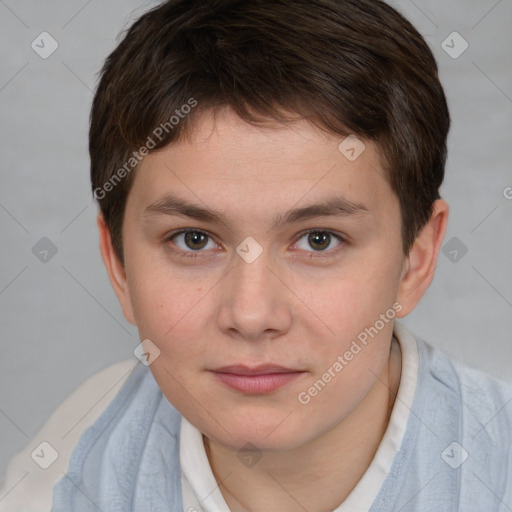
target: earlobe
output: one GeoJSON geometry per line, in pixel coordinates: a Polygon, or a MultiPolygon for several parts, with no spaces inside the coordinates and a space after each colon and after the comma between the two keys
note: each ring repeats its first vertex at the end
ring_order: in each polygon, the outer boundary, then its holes
{"type": "Polygon", "coordinates": [[[119,260],[113,246],[110,231],[101,212],[97,216],[97,222],[99,233],[101,255],[111,284],[121,305],[126,320],[131,324],[136,325],[127,281],[125,269],[123,265],[119,260]]]}
{"type": "Polygon", "coordinates": [[[402,304],[403,308],[398,316],[403,317],[410,313],[417,305],[431,283],[433,278],[439,252],[446,230],[448,220],[449,208],[445,200],[440,199],[435,201],[432,216],[417,237],[404,264],[404,269],[399,290],[398,301],[402,304]]]}

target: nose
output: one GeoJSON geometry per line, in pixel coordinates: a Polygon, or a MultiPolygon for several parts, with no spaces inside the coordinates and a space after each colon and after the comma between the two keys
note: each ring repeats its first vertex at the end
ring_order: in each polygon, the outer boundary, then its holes
{"type": "Polygon", "coordinates": [[[254,261],[250,263],[238,256],[233,268],[226,277],[221,286],[221,297],[218,315],[218,324],[221,331],[229,336],[251,341],[278,337],[289,330],[292,318],[293,295],[287,288],[283,278],[278,272],[272,268],[268,252],[264,250],[262,254],[254,261]]]}

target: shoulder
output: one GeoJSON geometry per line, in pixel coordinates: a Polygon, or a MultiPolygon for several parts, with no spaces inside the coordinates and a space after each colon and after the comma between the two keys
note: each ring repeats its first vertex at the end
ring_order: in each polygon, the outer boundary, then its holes
{"type": "Polygon", "coordinates": [[[502,503],[512,504],[512,489],[508,482],[512,469],[512,384],[486,374],[457,361],[441,350],[409,332],[404,326],[397,323],[395,327],[397,338],[405,344],[405,351],[416,356],[404,360],[408,370],[415,365],[417,378],[412,402],[406,402],[410,411],[403,440],[375,510],[395,510],[404,509],[414,503],[414,510],[431,510],[437,507],[446,510],[463,510],[469,512],[485,510],[501,510],[502,503]]]}
{"type": "Polygon", "coordinates": [[[145,373],[133,372],[139,366],[136,358],[121,361],[109,366],[95,374],[77,388],[52,414],[48,420],[25,448],[10,460],[4,485],[0,490],[3,512],[43,512],[51,509],[53,487],[66,471],[74,448],[85,431],[94,424],[119,395],[120,389],[126,389],[127,382],[140,380],[145,373]]]}
{"type": "Polygon", "coordinates": [[[507,501],[512,500],[512,491],[505,477],[512,472],[512,383],[492,376],[482,371],[470,367],[450,357],[441,350],[432,346],[421,339],[417,339],[420,364],[418,384],[418,405],[416,412],[431,429],[430,433],[442,440],[442,445],[438,447],[436,457],[440,457],[454,474],[458,473],[457,485],[461,491],[459,505],[465,510],[475,510],[481,505],[494,502],[496,495],[507,501]]]}
{"type": "Polygon", "coordinates": [[[512,382],[496,378],[480,370],[471,367],[449,356],[443,351],[418,338],[417,339],[420,364],[420,382],[424,386],[450,398],[458,403],[465,416],[464,420],[468,426],[472,423],[479,428],[484,424],[489,425],[492,432],[493,427],[503,428],[505,425],[512,429],[512,382]],[[490,419],[497,419],[495,425],[490,424],[490,419]]]}
{"type": "Polygon", "coordinates": [[[500,435],[507,434],[512,431],[512,382],[496,378],[480,370],[471,367],[451,357],[442,350],[415,336],[417,344],[419,359],[419,373],[418,377],[419,395],[425,398],[434,398],[432,402],[437,409],[442,403],[451,404],[460,410],[460,414],[465,415],[462,419],[466,428],[475,428],[480,429],[484,424],[489,426],[489,434],[500,435]]]}
{"type": "Polygon", "coordinates": [[[164,396],[147,365],[139,364],[114,399],[100,417],[84,432],[72,453],[67,470],[53,488],[52,511],[67,512],[71,510],[90,511],[98,509],[134,510],[151,509],[151,503],[158,509],[162,499],[175,504],[179,504],[179,440],[181,415],[164,396]]]}

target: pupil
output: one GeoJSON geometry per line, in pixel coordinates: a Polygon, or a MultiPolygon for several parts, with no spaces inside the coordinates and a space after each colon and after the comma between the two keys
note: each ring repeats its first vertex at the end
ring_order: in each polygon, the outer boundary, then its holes
{"type": "Polygon", "coordinates": [[[185,243],[192,249],[199,249],[203,248],[206,244],[206,240],[207,238],[204,234],[196,232],[188,232],[186,233],[185,234],[185,243]],[[194,246],[197,242],[199,245],[194,246]]]}
{"type": "Polygon", "coordinates": [[[308,241],[313,248],[325,249],[329,244],[330,236],[328,233],[322,232],[313,232],[315,233],[310,233],[308,241]]]}

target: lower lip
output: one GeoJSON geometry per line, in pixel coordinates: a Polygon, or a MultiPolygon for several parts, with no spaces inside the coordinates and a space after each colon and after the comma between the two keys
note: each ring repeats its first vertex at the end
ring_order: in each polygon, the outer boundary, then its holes
{"type": "Polygon", "coordinates": [[[229,373],[213,372],[220,381],[234,389],[245,393],[256,394],[260,394],[269,393],[278,389],[300,376],[304,372],[295,372],[253,375],[244,375],[229,373]]]}

